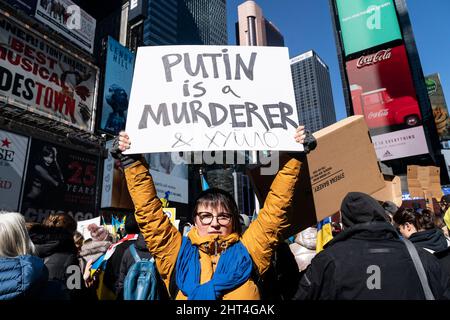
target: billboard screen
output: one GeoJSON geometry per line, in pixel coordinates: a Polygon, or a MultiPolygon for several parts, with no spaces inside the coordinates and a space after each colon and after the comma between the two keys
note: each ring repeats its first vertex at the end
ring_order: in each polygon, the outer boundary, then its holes
{"type": "Polygon", "coordinates": [[[56,1],[48,0],[39,0],[36,10],[35,18],[48,26],[52,29],[60,33],[72,42],[89,52],[93,54],[96,24],[96,20],[88,14],[73,2],[69,0],[60,0],[56,1]]]}
{"type": "Polygon", "coordinates": [[[28,154],[29,138],[25,137],[5,131],[0,130],[0,210],[13,211],[19,211],[20,197],[22,190],[22,183],[27,156],[28,154]]]}
{"type": "Polygon", "coordinates": [[[450,140],[450,120],[447,106],[439,75],[440,74],[433,74],[426,77],[425,78],[426,83],[429,97],[432,108],[437,130],[440,140],[450,140]]]}
{"type": "Polygon", "coordinates": [[[108,41],[106,67],[104,88],[102,113],[101,120],[100,129],[115,135],[125,128],[127,110],[133,75],[134,68],[135,54],[112,38],[108,36],[108,41]]]}
{"type": "Polygon", "coordinates": [[[388,42],[398,39],[402,39],[401,31],[399,25],[393,0],[336,0],[338,15],[342,33],[342,37],[345,53],[347,55],[367,49],[388,42]]]}
{"type": "Polygon", "coordinates": [[[354,114],[364,115],[371,134],[378,157],[381,161],[429,153],[422,125],[422,118],[408,63],[405,47],[402,45],[387,49],[349,61],[346,64],[354,114]]]}
{"type": "Polygon", "coordinates": [[[28,221],[32,221],[41,222],[49,213],[62,211],[71,214],[78,220],[84,220],[93,218],[94,216],[96,201],[96,192],[98,161],[96,156],[90,155],[39,140],[33,139],[31,144],[23,197],[21,211],[25,216],[28,221]]]}
{"type": "Polygon", "coordinates": [[[10,104],[78,128],[87,131],[92,131],[93,123],[96,81],[98,69],[92,65],[79,59],[41,37],[19,23],[0,14],[0,98],[10,104]]]}

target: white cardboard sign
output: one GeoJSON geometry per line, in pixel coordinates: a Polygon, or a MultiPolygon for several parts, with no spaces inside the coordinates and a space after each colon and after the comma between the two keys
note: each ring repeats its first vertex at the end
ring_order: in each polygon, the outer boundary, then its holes
{"type": "Polygon", "coordinates": [[[275,150],[302,151],[302,146],[295,142],[294,136],[298,121],[298,117],[290,67],[288,49],[283,47],[211,46],[153,46],[138,48],[125,131],[129,134],[132,144],[129,153],[140,153],[219,150],[275,150]]]}

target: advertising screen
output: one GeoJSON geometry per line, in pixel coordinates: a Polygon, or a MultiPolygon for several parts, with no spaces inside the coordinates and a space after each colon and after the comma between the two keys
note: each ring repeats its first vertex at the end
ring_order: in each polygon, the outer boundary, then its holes
{"type": "Polygon", "coordinates": [[[13,211],[19,211],[20,196],[22,189],[22,183],[27,156],[28,154],[29,138],[25,137],[6,131],[0,130],[0,210],[13,211]]]}
{"type": "Polygon", "coordinates": [[[364,115],[365,119],[370,130],[378,158],[382,161],[428,153],[428,149],[422,125],[422,118],[411,75],[405,47],[403,45],[387,49],[349,61],[346,66],[350,89],[354,114],[364,115]]]}
{"type": "Polygon", "coordinates": [[[100,129],[115,135],[125,128],[127,110],[133,76],[135,56],[135,54],[115,40],[109,36],[108,41],[106,68],[105,77],[102,114],[101,119],[100,129]]]}
{"type": "Polygon", "coordinates": [[[367,49],[394,40],[402,38],[395,7],[393,0],[336,0],[338,13],[345,53],[347,55],[367,49]]]}
{"type": "Polygon", "coordinates": [[[91,131],[93,126],[96,82],[98,69],[91,64],[78,59],[67,51],[59,48],[21,24],[0,14],[0,100],[4,100],[5,102],[63,123],[87,131],[91,131]]]}
{"type": "Polygon", "coordinates": [[[49,213],[62,211],[73,215],[75,219],[80,220],[90,219],[94,217],[96,198],[97,173],[98,163],[97,157],[59,146],[39,140],[33,139],[30,148],[30,155],[28,164],[21,211],[29,221],[41,222],[49,213]]]}
{"type": "Polygon", "coordinates": [[[69,0],[60,0],[56,1],[52,0],[39,0],[36,10],[35,17],[38,21],[39,20],[54,30],[60,33],[68,39],[87,51],[93,54],[96,24],[96,20],[88,14],[73,2],[69,0]]]}
{"type": "Polygon", "coordinates": [[[450,140],[450,120],[447,106],[440,79],[439,74],[433,74],[426,77],[425,79],[429,96],[438,133],[440,140],[450,140]]]}

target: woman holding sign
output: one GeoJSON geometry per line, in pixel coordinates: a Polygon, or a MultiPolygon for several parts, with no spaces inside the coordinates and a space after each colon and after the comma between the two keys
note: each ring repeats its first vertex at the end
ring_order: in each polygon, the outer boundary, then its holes
{"type": "MultiPolygon", "coordinates": [[[[164,212],[147,165],[141,155],[125,155],[121,153],[130,148],[130,141],[126,132],[121,132],[115,141],[112,152],[113,156],[120,160],[124,169],[129,191],[135,206],[136,219],[150,251],[156,260],[157,267],[172,297],[178,299],[201,300],[211,300],[222,299],[227,300],[260,299],[259,290],[251,275],[254,268],[261,276],[269,268],[272,255],[281,239],[281,233],[291,227],[291,220],[288,214],[303,161],[291,157],[278,173],[273,182],[263,207],[255,220],[242,236],[237,205],[232,196],[223,190],[213,188],[204,191],[197,197],[193,214],[194,226],[185,237],[173,226],[164,212]]],[[[305,134],[304,126],[299,126],[294,138],[300,144],[311,141],[304,147],[313,149],[315,144],[314,138],[305,134]]]]}

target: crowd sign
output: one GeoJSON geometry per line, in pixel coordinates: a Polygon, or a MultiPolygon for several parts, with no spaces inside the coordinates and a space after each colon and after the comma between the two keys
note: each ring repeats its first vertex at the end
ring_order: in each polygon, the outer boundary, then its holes
{"type": "Polygon", "coordinates": [[[28,145],[29,139],[25,137],[5,131],[0,130],[0,210],[15,211],[19,210],[20,195],[22,191],[22,183],[28,150],[28,145]]]}
{"type": "Polygon", "coordinates": [[[80,220],[92,219],[94,216],[96,201],[97,170],[98,166],[97,157],[42,141],[33,139],[31,145],[23,198],[21,211],[29,221],[41,222],[49,213],[62,211],[73,215],[75,219],[80,220]]]}
{"type": "Polygon", "coordinates": [[[78,128],[84,130],[92,130],[97,72],[97,68],[90,64],[78,59],[67,51],[52,44],[20,23],[0,14],[0,99],[6,99],[8,104],[14,105],[78,128]]]}
{"type": "Polygon", "coordinates": [[[287,48],[272,47],[208,46],[154,46],[138,48],[126,125],[126,130],[132,142],[130,153],[194,151],[217,150],[282,150],[299,151],[301,147],[293,138],[298,122],[295,98],[287,48]]]}

